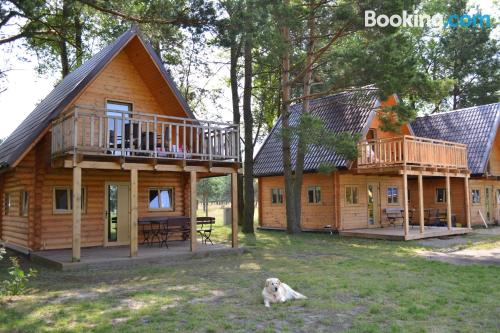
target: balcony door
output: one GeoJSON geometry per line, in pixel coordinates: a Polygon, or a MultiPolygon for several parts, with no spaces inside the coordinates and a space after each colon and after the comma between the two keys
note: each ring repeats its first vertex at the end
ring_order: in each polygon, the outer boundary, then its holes
{"type": "Polygon", "coordinates": [[[106,182],[105,189],[106,194],[105,203],[106,208],[105,227],[105,242],[106,246],[123,245],[129,244],[130,240],[130,234],[129,230],[130,214],[129,195],[130,187],[129,183],[123,182],[106,182]]]}
{"type": "Polygon", "coordinates": [[[488,223],[492,223],[493,221],[494,216],[493,211],[493,205],[494,201],[493,196],[493,187],[491,186],[485,186],[485,201],[484,199],[485,205],[485,211],[486,215],[485,217],[488,223]]]}
{"type": "Polygon", "coordinates": [[[379,183],[373,182],[367,183],[367,195],[368,223],[368,227],[372,227],[376,228],[381,226],[380,221],[380,188],[379,183]]]}
{"type": "Polygon", "coordinates": [[[133,107],[132,103],[121,102],[109,100],[106,103],[106,115],[108,119],[108,130],[109,146],[112,150],[112,155],[121,155],[121,149],[124,143],[126,147],[127,137],[126,129],[124,134],[122,133],[124,128],[129,126],[128,124],[129,112],[133,112],[133,107]]]}

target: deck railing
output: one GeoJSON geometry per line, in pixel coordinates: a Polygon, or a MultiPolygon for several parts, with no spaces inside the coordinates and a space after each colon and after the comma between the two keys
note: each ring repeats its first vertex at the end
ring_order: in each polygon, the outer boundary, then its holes
{"type": "Polygon", "coordinates": [[[111,110],[82,106],[76,106],[53,121],[52,126],[52,157],[59,156],[71,153],[87,155],[101,155],[142,157],[163,159],[232,161],[239,162],[239,126],[236,124],[135,112],[111,110]]]}
{"type": "Polygon", "coordinates": [[[404,135],[385,139],[367,140],[361,141],[358,145],[358,168],[371,168],[407,165],[424,166],[446,168],[467,169],[467,149],[466,145],[452,142],[404,135]]]}

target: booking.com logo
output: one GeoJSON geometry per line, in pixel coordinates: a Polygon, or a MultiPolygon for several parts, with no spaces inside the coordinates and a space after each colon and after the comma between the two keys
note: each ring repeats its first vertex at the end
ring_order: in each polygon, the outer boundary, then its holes
{"type": "Polygon", "coordinates": [[[376,26],[383,27],[391,26],[394,27],[424,27],[428,26],[436,28],[449,28],[466,27],[470,28],[474,27],[485,28],[491,28],[491,22],[490,15],[477,14],[471,15],[465,14],[461,15],[455,14],[450,15],[445,19],[442,14],[436,14],[431,16],[427,14],[410,14],[406,11],[402,11],[402,15],[395,15],[389,16],[382,14],[378,16],[374,10],[367,10],[365,13],[365,27],[372,27],[376,26]]]}

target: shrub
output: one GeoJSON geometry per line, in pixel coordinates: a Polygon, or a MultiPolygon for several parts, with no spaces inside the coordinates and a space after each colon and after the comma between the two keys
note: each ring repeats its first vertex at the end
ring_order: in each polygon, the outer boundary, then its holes
{"type": "MultiPolygon", "coordinates": [[[[18,258],[14,257],[10,258],[12,266],[8,269],[9,279],[4,280],[0,286],[0,295],[4,295],[9,296],[14,295],[18,295],[22,294],[26,290],[26,286],[29,279],[36,276],[36,270],[30,268],[27,274],[20,266],[18,258]]],[[[5,250],[2,248],[0,248],[0,261],[5,254],[5,250]]]]}

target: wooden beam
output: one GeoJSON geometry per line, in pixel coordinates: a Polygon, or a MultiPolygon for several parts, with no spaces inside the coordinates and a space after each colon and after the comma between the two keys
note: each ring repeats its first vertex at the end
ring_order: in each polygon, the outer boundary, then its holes
{"type": "Polygon", "coordinates": [[[81,179],[82,175],[82,169],[79,167],[73,167],[73,195],[72,199],[73,213],[72,240],[72,261],[76,262],[81,260],[81,213],[82,199],[81,195],[82,191],[82,183],[81,179]]]}
{"type": "Polygon", "coordinates": [[[137,256],[138,250],[138,170],[133,168],[130,172],[130,229],[130,257],[134,257],[137,256]]]}
{"type": "Polygon", "coordinates": [[[190,174],[190,215],[191,219],[190,224],[191,228],[190,233],[191,237],[190,238],[190,248],[191,252],[195,252],[197,249],[197,211],[196,207],[197,199],[197,178],[196,171],[191,171],[190,174]]]}
{"type": "Polygon", "coordinates": [[[209,171],[212,173],[216,173],[227,174],[237,172],[237,168],[227,167],[211,167],[209,171]]]}
{"type": "Polygon", "coordinates": [[[404,215],[404,231],[405,239],[409,234],[409,217],[408,196],[408,179],[406,171],[403,175],[403,185],[404,215]]]}
{"type": "Polygon", "coordinates": [[[161,164],[157,164],[153,167],[158,171],[168,171],[177,172],[181,172],[184,170],[178,165],[169,165],[161,164]]]}
{"type": "Polygon", "coordinates": [[[464,197],[465,213],[465,217],[467,228],[471,228],[470,208],[471,203],[470,202],[469,182],[469,177],[465,177],[464,180],[464,193],[465,193],[464,197]]]}
{"type": "Polygon", "coordinates": [[[418,174],[418,183],[419,203],[419,217],[420,233],[424,233],[425,228],[424,219],[424,205],[423,186],[423,178],[422,174],[418,174]]]}
{"type": "Polygon", "coordinates": [[[231,236],[232,242],[232,247],[234,248],[238,248],[238,198],[237,191],[238,193],[237,186],[237,174],[232,172],[231,177],[231,194],[232,206],[231,204],[232,212],[232,222],[231,226],[232,226],[231,230],[232,234],[231,236]]]}
{"type": "Polygon", "coordinates": [[[448,174],[445,179],[446,179],[446,192],[447,212],[447,224],[448,230],[451,230],[452,226],[451,205],[451,198],[450,181],[450,177],[448,174]]]}
{"type": "Polygon", "coordinates": [[[184,171],[189,172],[209,172],[209,168],[204,166],[185,166],[183,167],[184,171]]]}

